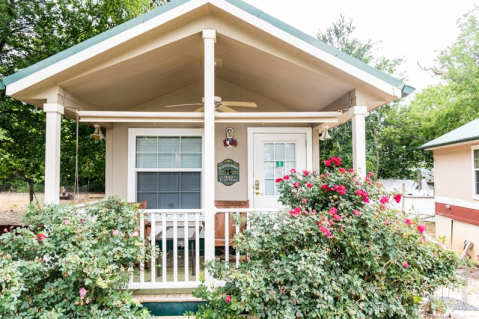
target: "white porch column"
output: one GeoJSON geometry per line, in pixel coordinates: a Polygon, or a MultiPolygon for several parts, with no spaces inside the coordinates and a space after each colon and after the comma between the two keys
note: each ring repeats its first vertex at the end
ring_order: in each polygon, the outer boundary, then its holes
{"type": "Polygon", "coordinates": [[[319,127],[317,128],[313,128],[312,133],[312,144],[313,142],[312,149],[312,166],[313,170],[317,170],[319,173],[320,165],[320,142],[319,138],[320,132],[319,127]]]}
{"type": "Polygon", "coordinates": [[[60,153],[61,131],[61,119],[64,112],[64,106],[57,104],[45,104],[43,109],[46,114],[46,137],[45,160],[45,204],[59,204],[60,179],[60,153]]]}
{"type": "Polygon", "coordinates": [[[353,155],[353,167],[358,173],[362,177],[366,177],[366,150],[365,127],[365,118],[368,114],[366,106],[353,106],[349,111],[351,116],[352,126],[352,133],[353,155]]]}
{"type": "MultiPolygon", "coordinates": [[[[215,53],[216,31],[212,29],[203,29],[204,49],[204,140],[204,153],[205,151],[204,175],[203,206],[205,210],[205,261],[213,260],[215,256],[215,162],[215,114],[214,110],[215,82],[215,53]]],[[[213,284],[213,279],[206,271],[205,280],[207,285],[213,284]]]]}

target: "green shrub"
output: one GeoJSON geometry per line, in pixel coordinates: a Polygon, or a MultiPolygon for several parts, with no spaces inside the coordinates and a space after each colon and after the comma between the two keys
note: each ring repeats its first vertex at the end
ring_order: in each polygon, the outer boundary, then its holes
{"type": "MultiPolygon", "coordinates": [[[[431,294],[440,286],[457,284],[456,272],[460,261],[453,252],[433,243],[427,242],[421,233],[426,229],[416,221],[405,218],[404,214],[392,208],[391,201],[401,199],[397,194],[386,194],[383,188],[369,176],[364,179],[358,177],[353,170],[340,169],[340,159],[334,158],[326,161],[327,173],[320,175],[314,172],[294,172],[277,180],[281,195],[279,200],[292,210],[273,215],[253,214],[247,216],[252,227],[237,236],[238,250],[249,255],[249,262],[240,264],[239,269],[225,269],[225,263],[216,261],[208,267],[216,277],[226,281],[226,285],[214,292],[218,300],[229,294],[234,302],[227,310],[236,314],[247,313],[263,318],[413,318],[419,316],[419,303],[422,297],[431,294]]],[[[221,319],[221,312],[215,312],[214,303],[207,309],[221,319]]],[[[215,318],[203,312],[197,315],[203,318],[215,318]]]]}
{"type": "Polygon", "coordinates": [[[130,266],[145,258],[143,242],[139,235],[139,225],[136,208],[125,204],[116,198],[110,198],[106,201],[86,208],[81,212],[77,212],[73,207],[50,205],[43,209],[30,207],[24,219],[29,226],[0,236],[0,317],[10,318],[145,318],[150,316],[132,296],[130,292],[122,289],[127,285],[132,270],[130,266]]]}

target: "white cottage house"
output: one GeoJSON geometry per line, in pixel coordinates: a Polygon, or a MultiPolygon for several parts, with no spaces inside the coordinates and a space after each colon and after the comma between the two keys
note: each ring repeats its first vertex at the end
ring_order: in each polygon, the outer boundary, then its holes
{"type": "Polygon", "coordinates": [[[320,161],[319,146],[322,132],[347,121],[353,121],[353,167],[365,174],[365,118],[369,111],[407,95],[415,89],[327,45],[240,0],[175,0],[3,79],[0,89],[6,90],[6,95],[41,108],[47,113],[46,163],[45,164],[45,202],[58,204],[60,187],[60,135],[61,116],[76,119],[77,113],[81,122],[100,125],[106,133],[106,195],[116,194],[130,202],[147,202],[145,224],[151,228],[150,241],[158,243],[160,239],[163,256],[159,261],[152,260],[152,265],[132,280],[131,288],[191,288],[197,286],[201,258],[198,239],[204,237],[204,257],[207,260],[215,258],[215,246],[224,245],[225,259],[232,248],[229,239],[235,227],[224,227],[230,225],[230,214],[216,215],[225,212],[270,211],[278,208],[274,178],[281,176],[290,169],[318,169],[320,161]],[[197,245],[184,245],[182,262],[178,246],[188,228],[188,241],[197,245]],[[172,242],[173,265],[169,266],[166,246],[170,238],[172,242]],[[155,261],[163,265],[157,269],[155,261]]]}

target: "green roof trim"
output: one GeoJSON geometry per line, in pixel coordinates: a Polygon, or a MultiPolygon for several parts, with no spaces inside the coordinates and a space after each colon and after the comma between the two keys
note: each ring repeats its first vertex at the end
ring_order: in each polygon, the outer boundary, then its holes
{"type": "MultiPolygon", "coordinates": [[[[351,56],[346,54],[339,50],[279,20],[251,5],[240,0],[223,0],[254,16],[274,26],[311,45],[348,63],[353,66],[374,76],[389,84],[398,88],[402,91],[402,98],[412,93],[415,89],[406,85],[401,81],[351,56]]],[[[50,57],[33,65],[4,78],[4,83],[7,85],[15,82],[29,75],[80,52],[88,48],[160,15],[186,3],[192,0],[174,0],[170,2],[122,24],[74,46],[50,57]]]]}
{"type": "Polygon", "coordinates": [[[472,141],[479,140],[479,119],[476,119],[458,128],[435,139],[419,147],[421,149],[427,149],[450,145],[472,141]]]}
{"type": "Polygon", "coordinates": [[[0,91],[4,91],[6,88],[5,84],[4,84],[3,80],[0,79],[0,91]]]}

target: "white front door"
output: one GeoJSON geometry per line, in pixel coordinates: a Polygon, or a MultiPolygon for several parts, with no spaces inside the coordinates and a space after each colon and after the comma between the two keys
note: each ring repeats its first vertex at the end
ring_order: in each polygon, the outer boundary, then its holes
{"type": "Polygon", "coordinates": [[[307,151],[306,142],[307,138],[305,133],[277,133],[273,134],[257,133],[253,133],[253,185],[248,185],[253,188],[253,200],[252,207],[257,208],[270,208],[283,207],[278,201],[279,195],[277,187],[276,179],[290,173],[293,168],[300,172],[307,169],[307,151]]]}

